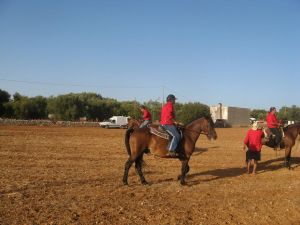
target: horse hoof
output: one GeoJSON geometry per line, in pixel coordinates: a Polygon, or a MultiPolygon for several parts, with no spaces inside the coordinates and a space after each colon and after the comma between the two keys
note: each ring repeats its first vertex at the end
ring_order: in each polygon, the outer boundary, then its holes
{"type": "Polygon", "coordinates": [[[128,186],[128,182],[127,181],[123,181],[123,185],[128,186]]]}
{"type": "Polygon", "coordinates": [[[181,180],[181,175],[178,175],[177,180],[181,180]]]}
{"type": "Polygon", "coordinates": [[[186,182],[185,181],[181,181],[180,184],[184,186],[185,184],[186,186],[186,182]]]}
{"type": "Polygon", "coordinates": [[[142,184],[144,185],[148,185],[150,184],[146,181],[143,181],[142,184]]]}

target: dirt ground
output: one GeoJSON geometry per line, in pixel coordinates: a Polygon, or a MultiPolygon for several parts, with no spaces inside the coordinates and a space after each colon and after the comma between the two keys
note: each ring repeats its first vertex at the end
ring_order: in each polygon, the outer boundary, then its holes
{"type": "Polygon", "coordinates": [[[293,163],[293,170],[288,170],[282,167],[284,151],[280,151],[277,156],[271,148],[263,147],[262,156],[257,175],[245,175],[244,160],[245,156],[241,144],[248,128],[239,128],[217,129],[218,137],[217,141],[209,141],[201,135],[196,145],[196,149],[190,161],[190,171],[187,177],[187,186],[181,186],[177,180],[177,176],[180,172],[180,162],[175,159],[161,159],[152,155],[144,157],[146,164],[143,170],[146,178],[150,185],[146,186],[141,185],[133,167],[129,174],[129,186],[123,186],[122,181],[124,165],[127,157],[123,139],[125,130],[113,129],[22,126],[0,126],[0,225],[21,224],[164,224],[264,224],[300,224],[300,144],[292,151],[293,163]]]}

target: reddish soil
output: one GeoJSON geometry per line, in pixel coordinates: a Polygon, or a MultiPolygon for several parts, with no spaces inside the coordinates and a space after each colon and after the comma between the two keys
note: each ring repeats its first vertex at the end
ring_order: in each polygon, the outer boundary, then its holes
{"type": "Polygon", "coordinates": [[[239,128],[217,129],[218,137],[217,141],[208,141],[205,136],[201,136],[196,145],[196,150],[190,161],[190,171],[187,177],[187,186],[181,186],[177,180],[177,176],[180,172],[180,162],[175,159],[163,159],[152,156],[145,156],[146,165],[143,170],[146,178],[150,185],[146,186],[141,185],[133,167],[129,174],[129,186],[123,186],[122,181],[124,165],[127,157],[123,139],[126,130],[94,128],[77,128],[22,126],[0,126],[0,225],[19,224],[179,224],[295,224],[300,224],[300,143],[292,151],[293,167],[290,171],[282,167],[284,151],[280,151],[277,157],[272,149],[263,147],[257,175],[245,174],[244,160],[245,156],[241,144],[248,128],[239,128]]]}

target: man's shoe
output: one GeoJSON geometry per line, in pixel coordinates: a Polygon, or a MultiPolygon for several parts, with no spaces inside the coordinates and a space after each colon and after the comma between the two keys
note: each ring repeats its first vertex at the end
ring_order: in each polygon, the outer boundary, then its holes
{"type": "Polygon", "coordinates": [[[167,156],[172,157],[176,157],[177,155],[178,154],[174,151],[169,151],[167,154],[167,156]]]}
{"type": "Polygon", "coordinates": [[[146,154],[150,154],[150,149],[146,148],[144,150],[145,155],[146,154]]]}

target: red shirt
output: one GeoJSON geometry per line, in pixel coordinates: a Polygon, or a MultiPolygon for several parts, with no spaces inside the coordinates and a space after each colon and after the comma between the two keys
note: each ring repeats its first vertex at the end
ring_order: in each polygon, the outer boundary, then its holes
{"type": "Polygon", "coordinates": [[[171,102],[167,102],[163,107],[161,113],[161,118],[160,123],[163,125],[172,125],[173,123],[173,119],[175,118],[175,114],[173,106],[173,103],[171,102]]]}
{"type": "Polygon", "coordinates": [[[262,131],[263,130],[257,130],[249,129],[246,136],[244,140],[244,144],[246,144],[250,150],[260,152],[262,147],[262,144],[261,139],[262,139],[264,135],[262,131]]]}
{"type": "Polygon", "coordinates": [[[143,119],[146,120],[151,120],[151,114],[150,113],[147,109],[143,109],[143,119]]]}
{"type": "Polygon", "coordinates": [[[271,113],[268,113],[267,118],[266,116],[267,127],[270,128],[276,128],[278,127],[278,123],[279,123],[275,114],[271,113]]]}

